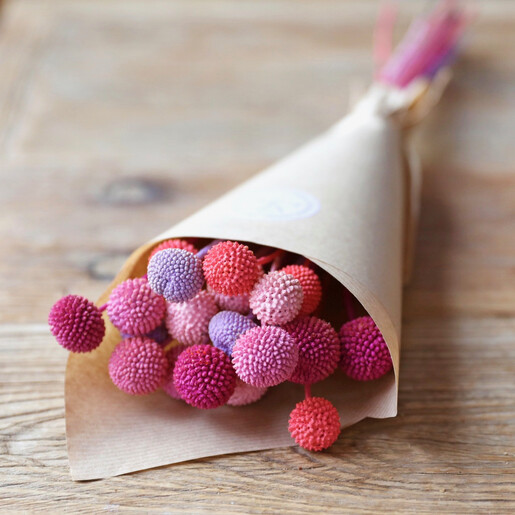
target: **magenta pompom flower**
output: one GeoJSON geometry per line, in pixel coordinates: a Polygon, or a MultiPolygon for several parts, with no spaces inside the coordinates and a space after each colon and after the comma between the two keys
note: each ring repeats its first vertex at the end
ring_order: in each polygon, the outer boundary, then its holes
{"type": "Polygon", "coordinates": [[[299,357],[297,365],[292,375],[289,379],[293,382],[303,384],[312,384],[321,381],[329,376],[337,368],[340,355],[340,342],[337,333],[329,323],[316,317],[307,316],[305,317],[300,317],[283,327],[295,340],[299,349],[299,357]]]}
{"type": "Polygon", "coordinates": [[[268,388],[264,387],[256,387],[248,384],[244,382],[237,378],[236,382],[236,386],[234,392],[228,401],[227,404],[231,406],[242,406],[250,404],[256,402],[263,397],[266,392],[267,392],[268,388]]]}
{"type": "Polygon", "coordinates": [[[286,330],[273,326],[251,328],[238,338],[233,348],[233,364],[237,374],[243,381],[254,386],[261,387],[274,386],[288,379],[293,372],[298,360],[298,348],[295,340],[286,330]]]}
{"type": "Polygon", "coordinates": [[[174,372],[174,385],[181,398],[189,404],[200,409],[212,409],[226,404],[234,391],[236,382],[236,376],[229,357],[221,350],[209,345],[197,345],[187,348],[180,354],[176,362],[174,372]]]}
{"type": "Polygon", "coordinates": [[[165,377],[169,365],[163,349],[154,341],[145,337],[135,337],[121,341],[115,348],[110,358],[108,367],[110,376],[114,384],[121,390],[132,395],[140,395],[152,393],[160,387],[165,377]]]}
{"type": "Polygon", "coordinates": [[[168,363],[168,368],[162,386],[163,390],[171,397],[177,399],[181,398],[175,387],[173,380],[173,374],[176,362],[178,357],[182,351],[186,349],[186,346],[179,344],[175,345],[166,352],[166,356],[168,363]]]}
{"type": "Polygon", "coordinates": [[[208,329],[210,320],[218,311],[213,295],[206,291],[202,291],[189,301],[181,303],[170,303],[168,306],[168,313],[166,319],[166,325],[170,335],[181,343],[188,346],[208,343],[209,339],[208,329]]]}
{"type": "Polygon", "coordinates": [[[233,311],[223,311],[216,314],[209,322],[209,336],[214,346],[224,351],[227,355],[231,355],[236,339],[245,332],[257,326],[255,322],[249,318],[233,311]]]}
{"type": "Polygon", "coordinates": [[[184,302],[194,297],[202,288],[204,281],[202,269],[202,261],[192,253],[184,249],[172,248],[159,251],[155,254],[150,261],[147,270],[148,282],[153,291],[162,296],[167,300],[171,302],[184,302]]]}
{"type": "Polygon", "coordinates": [[[105,332],[105,325],[100,310],[91,302],[83,297],[75,295],[67,295],[55,303],[52,308],[49,315],[48,322],[52,333],[60,345],[69,351],[79,353],[89,352],[98,347],[104,338],[105,332]]]}
{"type": "Polygon", "coordinates": [[[185,240],[181,239],[170,239],[162,242],[153,249],[149,257],[149,262],[155,254],[160,251],[165,249],[172,248],[177,248],[186,250],[194,254],[196,254],[198,251],[194,245],[185,240]]]}
{"type": "Polygon", "coordinates": [[[121,332],[135,336],[144,335],[159,326],[163,320],[166,310],[166,302],[162,296],[156,294],[150,287],[145,277],[126,280],[114,288],[110,295],[107,307],[107,313],[114,326],[118,328],[121,332]]]}
{"type": "Polygon", "coordinates": [[[263,324],[280,325],[287,323],[295,318],[298,314],[301,308],[303,301],[303,294],[302,287],[299,281],[292,276],[281,271],[274,271],[267,274],[262,277],[255,286],[251,293],[249,301],[250,306],[253,312],[256,316],[263,324]]]}
{"type": "Polygon", "coordinates": [[[203,268],[207,284],[216,292],[226,295],[240,295],[249,293],[254,285],[260,274],[261,268],[255,255],[246,245],[231,241],[223,241],[211,248],[207,254],[203,262],[203,268]]]}
{"type": "Polygon", "coordinates": [[[299,314],[300,316],[304,315],[308,315],[314,312],[319,305],[322,295],[322,287],[321,282],[317,274],[312,269],[307,266],[301,265],[290,265],[281,269],[282,272],[289,274],[296,278],[300,282],[303,292],[303,302],[299,314]]]}
{"type": "Polygon", "coordinates": [[[298,403],[290,415],[289,424],[289,431],[296,443],[307,450],[312,451],[319,451],[329,448],[337,439],[341,429],[340,421],[338,412],[334,406],[326,399],[317,397],[310,397],[298,403]]]}
{"type": "Polygon", "coordinates": [[[341,354],[340,367],[347,375],[353,379],[361,381],[376,380],[391,370],[392,366],[392,360],[387,345],[376,324],[370,316],[365,316],[357,318],[346,323],[340,329],[339,336],[341,344],[341,354]]]}

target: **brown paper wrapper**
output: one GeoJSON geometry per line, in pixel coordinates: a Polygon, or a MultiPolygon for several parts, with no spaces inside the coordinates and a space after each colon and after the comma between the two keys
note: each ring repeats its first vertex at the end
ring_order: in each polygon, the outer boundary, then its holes
{"type": "MultiPolygon", "coordinates": [[[[243,184],[134,252],[99,303],[107,301],[111,288],[127,278],[145,274],[148,254],[157,241],[173,237],[189,237],[231,239],[280,248],[307,257],[348,288],[377,323],[390,349],[395,370],[378,380],[366,383],[352,381],[340,373],[313,387],[313,394],[327,397],[338,408],[343,428],[366,417],[383,418],[396,416],[401,328],[401,303],[403,278],[408,268],[417,202],[417,181],[410,166],[399,115],[407,102],[379,89],[373,89],[353,112],[330,130],[291,155],[243,184]]],[[[98,349],[87,355],[70,355],[66,372],[66,419],[68,451],[72,477],[76,480],[96,479],[208,456],[288,446],[294,444],[287,429],[289,413],[303,396],[302,386],[285,383],[273,389],[258,403],[245,407],[224,407],[213,410],[197,410],[160,392],[149,396],[135,397],[124,394],[113,385],[108,374],[108,358],[120,338],[117,330],[108,323],[106,338],[98,349]]]]}

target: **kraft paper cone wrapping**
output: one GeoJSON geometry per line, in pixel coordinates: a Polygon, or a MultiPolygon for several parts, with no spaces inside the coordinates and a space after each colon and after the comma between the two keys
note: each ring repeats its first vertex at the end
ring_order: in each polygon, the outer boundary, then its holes
{"type": "MultiPolygon", "coordinates": [[[[389,347],[395,370],[377,381],[356,383],[338,372],[326,381],[313,386],[313,395],[326,396],[340,412],[342,427],[348,426],[366,417],[384,418],[396,416],[401,328],[401,305],[403,276],[413,225],[407,210],[416,211],[416,198],[409,198],[409,190],[415,191],[417,182],[407,176],[407,156],[403,131],[390,96],[374,88],[353,112],[330,130],[291,155],[243,184],[134,252],[99,303],[106,302],[112,288],[126,278],[145,275],[148,254],[157,241],[172,237],[193,237],[239,240],[283,249],[306,256],[348,288],[377,323],[389,347]]],[[[208,456],[294,445],[287,428],[289,413],[303,397],[302,385],[285,384],[272,388],[260,402],[246,407],[224,407],[213,410],[197,410],[160,392],[142,397],[125,395],[113,385],[108,374],[108,358],[120,338],[118,331],[107,322],[107,334],[101,346],[90,354],[69,356],[66,374],[66,418],[68,451],[72,477],[76,480],[96,479],[208,456]]]]}

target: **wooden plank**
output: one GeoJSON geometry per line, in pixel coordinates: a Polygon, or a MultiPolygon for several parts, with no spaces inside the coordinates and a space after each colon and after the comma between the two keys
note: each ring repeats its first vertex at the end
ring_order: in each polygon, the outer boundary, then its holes
{"type": "Polygon", "coordinates": [[[513,371],[515,320],[490,318],[455,320],[438,318],[406,323],[400,394],[399,418],[379,421],[367,420],[347,430],[329,452],[314,454],[293,448],[207,459],[95,482],[74,483],[69,480],[64,435],[62,380],[66,356],[40,326],[11,326],[0,331],[0,372],[3,385],[0,396],[0,424],[4,453],[1,463],[4,480],[0,492],[4,506],[30,511],[38,509],[79,512],[116,511],[126,508],[164,512],[256,512],[312,513],[314,509],[330,513],[373,511],[428,513],[436,508],[439,513],[506,512],[515,506],[514,468],[515,462],[514,424],[515,418],[513,371]]]}
{"type": "MultiPolygon", "coordinates": [[[[0,264],[0,511],[87,512],[109,511],[291,513],[329,512],[508,513],[515,511],[515,427],[513,347],[515,296],[513,287],[515,210],[514,91],[515,4],[498,0],[479,2],[481,15],[472,30],[451,87],[418,138],[425,169],[422,218],[414,280],[406,291],[398,418],[379,421],[367,420],[345,431],[331,451],[315,455],[293,448],[208,459],[90,483],[72,483],[68,476],[64,431],[63,383],[66,354],[49,336],[45,324],[50,305],[62,294],[73,291],[95,299],[132,249],[326,128],[346,109],[351,92],[367,85],[371,71],[370,37],[378,4],[374,1],[212,0],[169,1],[21,0],[6,3],[0,28],[0,179],[0,236],[3,243],[0,264]]],[[[403,3],[401,12],[414,13],[424,2],[403,3]]]]}

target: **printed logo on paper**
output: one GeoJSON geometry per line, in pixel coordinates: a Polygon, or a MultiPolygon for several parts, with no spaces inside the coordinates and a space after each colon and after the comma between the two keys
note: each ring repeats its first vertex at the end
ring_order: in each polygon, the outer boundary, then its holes
{"type": "Polygon", "coordinates": [[[277,221],[283,221],[294,220],[311,217],[317,213],[320,209],[320,202],[316,197],[305,191],[297,189],[283,188],[271,188],[269,189],[261,189],[250,191],[243,197],[238,198],[234,206],[240,216],[256,220],[277,221]]]}

